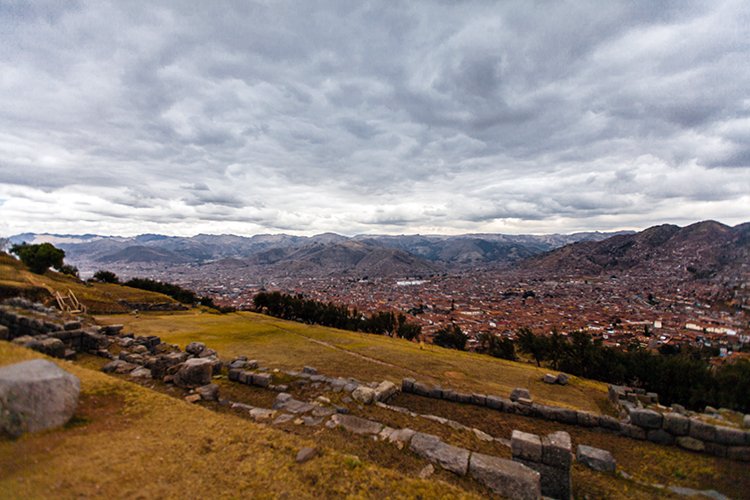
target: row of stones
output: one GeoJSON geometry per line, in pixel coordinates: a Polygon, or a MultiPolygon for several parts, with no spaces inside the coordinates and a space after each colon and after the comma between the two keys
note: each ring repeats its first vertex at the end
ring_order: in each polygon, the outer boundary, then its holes
{"type": "Polygon", "coordinates": [[[599,429],[635,439],[646,440],[659,444],[676,444],[682,448],[737,460],[750,461],[750,433],[735,429],[711,425],[695,419],[691,419],[675,413],[663,420],[661,414],[652,410],[636,409],[631,410],[629,421],[620,421],[612,417],[583,411],[533,403],[526,389],[514,389],[511,399],[498,396],[464,393],[420,383],[409,377],[402,380],[402,392],[409,393],[431,398],[485,407],[499,411],[540,418],[566,424],[599,429]]]}
{"type": "Polygon", "coordinates": [[[691,418],[675,412],[661,413],[650,409],[632,408],[629,413],[630,423],[642,431],[633,436],[639,439],[645,439],[660,444],[676,444],[680,447],[694,451],[705,452],[717,456],[744,461],[750,461],[750,432],[728,427],[712,425],[696,418],[691,418]]]}

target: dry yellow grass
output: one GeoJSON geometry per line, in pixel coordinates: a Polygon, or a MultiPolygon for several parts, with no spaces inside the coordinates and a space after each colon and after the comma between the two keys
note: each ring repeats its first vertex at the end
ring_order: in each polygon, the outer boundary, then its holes
{"type": "Polygon", "coordinates": [[[418,380],[469,391],[506,395],[515,387],[528,387],[535,399],[548,403],[598,412],[606,397],[606,384],[572,377],[569,386],[551,386],[540,381],[546,371],[530,364],[507,361],[477,354],[418,344],[399,339],[290,322],[252,313],[215,314],[200,309],[177,313],[147,313],[138,317],[119,315],[97,317],[104,324],[124,323],[129,331],[141,335],[157,335],[167,342],[182,345],[198,340],[217,350],[224,359],[243,354],[256,359],[266,366],[295,369],[310,365],[329,375],[360,378],[365,381],[388,379],[398,383],[402,377],[413,377],[418,380]]]}
{"type": "MultiPolygon", "coordinates": [[[[226,414],[221,414],[70,363],[57,362],[79,377],[82,383],[81,403],[73,422],[64,428],[24,436],[17,440],[0,439],[0,497],[5,498],[189,498],[208,497],[299,498],[386,498],[468,498],[472,495],[453,485],[434,480],[418,480],[328,449],[322,449],[322,455],[302,465],[295,463],[296,451],[305,446],[315,446],[311,441],[226,414]]],[[[42,356],[27,350],[0,342],[0,365],[42,356]]]]}

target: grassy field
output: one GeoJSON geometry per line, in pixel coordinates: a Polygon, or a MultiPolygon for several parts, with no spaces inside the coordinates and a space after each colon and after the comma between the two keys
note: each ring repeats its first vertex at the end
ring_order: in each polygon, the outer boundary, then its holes
{"type": "MultiPolygon", "coordinates": [[[[320,456],[302,465],[295,463],[296,452],[302,447],[316,445],[312,440],[253,423],[229,414],[215,412],[74,364],[58,362],[62,367],[80,377],[82,384],[81,402],[74,418],[65,428],[25,435],[15,441],[0,437],[0,498],[194,498],[198,497],[307,498],[359,497],[424,498],[471,498],[472,493],[434,478],[429,481],[416,479],[324,447],[320,456]]],[[[6,343],[0,343],[0,365],[43,356],[37,353],[6,343]]]]}
{"type": "Polygon", "coordinates": [[[29,271],[19,261],[4,253],[0,252],[0,294],[5,296],[24,295],[36,300],[51,301],[55,291],[65,294],[72,291],[81,302],[86,305],[90,313],[105,313],[128,312],[129,308],[119,302],[124,301],[130,303],[154,303],[175,302],[171,297],[161,294],[113,284],[99,283],[85,283],[75,278],[52,271],[47,271],[44,275],[35,274],[29,271]]]}
{"type": "Polygon", "coordinates": [[[477,354],[452,350],[369,334],[350,332],[286,321],[252,313],[215,314],[200,309],[176,313],[146,313],[137,317],[124,315],[100,316],[96,319],[103,324],[123,323],[128,331],[141,335],[157,335],[167,342],[183,346],[198,339],[218,351],[222,358],[245,355],[273,368],[300,369],[305,365],[315,366],[322,373],[333,376],[352,376],[365,381],[389,379],[397,383],[405,376],[451,388],[507,396],[514,387],[528,387],[536,400],[558,405],[600,412],[606,401],[606,384],[574,378],[568,386],[551,386],[540,381],[546,371],[529,364],[512,362],[477,354]]]}

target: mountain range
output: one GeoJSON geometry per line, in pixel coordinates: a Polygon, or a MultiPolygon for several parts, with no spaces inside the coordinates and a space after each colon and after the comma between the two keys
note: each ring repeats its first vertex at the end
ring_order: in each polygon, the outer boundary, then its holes
{"type": "Polygon", "coordinates": [[[309,237],[280,234],[250,236],[200,234],[192,237],[181,237],[147,234],[131,237],[24,233],[10,237],[11,243],[48,241],[66,250],[66,260],[87,272],[103,268],[119,270],[128,269],[168,268],[172,266],[187,266],[214,273],[249,272],[265,277],[346,275],[355,276],[420,276],[471,268],[510,268],[549,274],[584,275],[620,272],[643,274],[669,274],[682,278],[708,278],[734,281],[750,273],[750,222],[732,227],[713,221],[703,221],[684,227],[667,224],[652,227],[640,232],[588,232],[571,234],[531,235],[471,234],[452,236],[428,235],[361,235],[350,237],[329,233],[309,237]]]}
{"type": "Polygon", "coordinates": [[[623,232],[613,233],[587,232],[567,235],[556,234],[545,235],[472,234],[453,236],[425,235],[361,235],[350,237],[329,233],[308,237],[282,234],[274,235],[263,234],[247,237],[232,235],[213,235],[201,234],[191,237],[181,237],[147,234],[132,237],[22,233],[11,237],[10,243],[31,243],[50,242],[66,251],[66,260],[86,270],[108,267],[185,265],[234,268],[263,268],[265,274],[295,274],[316,276],[337,273],[377,276],[402,276],[431,274],[462,266],[510,265],[543,252],[577,241],[599,241],[623,232]]]}

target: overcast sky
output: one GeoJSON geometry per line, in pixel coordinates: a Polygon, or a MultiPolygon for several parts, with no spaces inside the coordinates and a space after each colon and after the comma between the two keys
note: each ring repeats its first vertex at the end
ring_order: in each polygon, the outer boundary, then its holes
{"type": "Polygon", "coordinates": [[[180,235],[202,233],[450,233],[483,232],[534,233],[647,227],[662,222],[682,224],[712,218],[731,225],[750,220],[750,7],[747,1],[606,2],[298,1],[60,2],[0,0],[0,236],[24,231],[129,235],[150,232],[180,235]]]}

